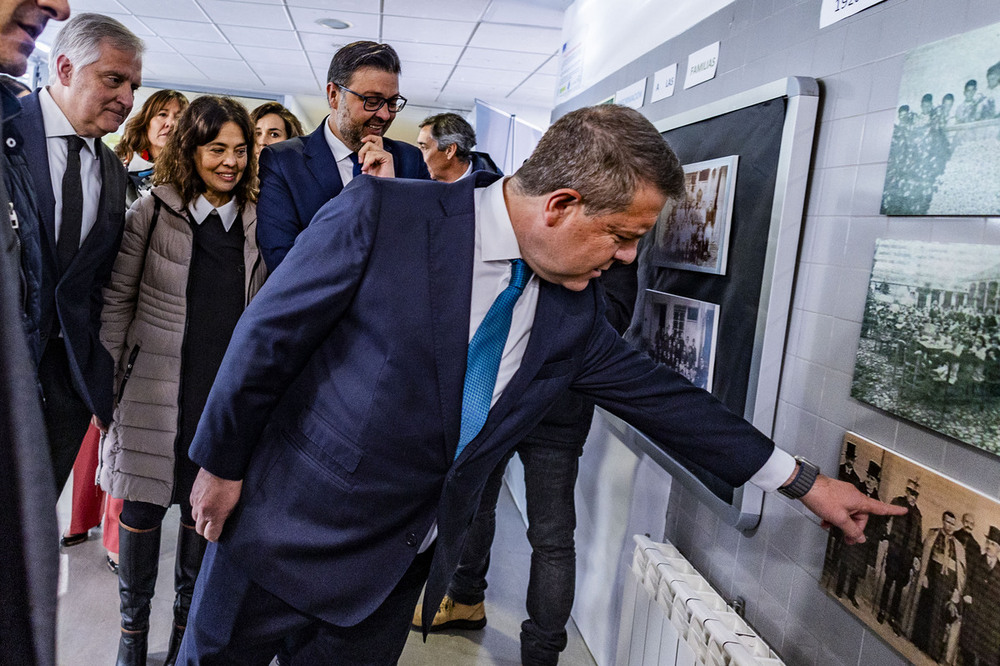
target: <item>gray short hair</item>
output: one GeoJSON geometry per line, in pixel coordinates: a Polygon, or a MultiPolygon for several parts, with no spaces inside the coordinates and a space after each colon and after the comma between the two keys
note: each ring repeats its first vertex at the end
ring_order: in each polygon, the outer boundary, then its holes
{"type": "Polygon", "coordinates": [[[111,46],[122,51],[134,53],[137,57],[141,57],[145,48],[143,41],[120,22],[110,17],[94,13],[81,13],[73,16],[63,27],[57,35],[50,52],[50,72],[49,85],[53,84],[57,81],[58,73],[55,64],[60,55],[65,55],[77,71],[99,60],[101,43],[106,40],[111,46]]]}
{"type": "Polygon", "coordinates": [[[437,143],[438,150],[444,151],[452,145],[456,146],[456,157],[464,162],[468,162],[473,148],[476,143],[476,136],[473,128],[464,118],[454,113],[442,113],[425,118],[418,127],[429,126],[431,135],[437,143]]]}
{"type": "Polygon", "coordinates": [[[637,111],[620,105],[599,105],[575,110],[558,119],[544,134],[528,160],[518,169],[511,181],[521,193],[531,196],[540,196],[561,188],[570,188],[578,191],[587,214],[592,215],[619,212],[629,208],[641,183],[649,183],[669,199],[682,200],[685,195],[683,170],[676,156],[655,127],[637,111]]]}

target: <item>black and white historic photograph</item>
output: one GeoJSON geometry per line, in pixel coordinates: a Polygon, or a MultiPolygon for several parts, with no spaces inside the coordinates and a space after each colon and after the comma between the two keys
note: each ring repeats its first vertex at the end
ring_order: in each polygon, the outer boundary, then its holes
{"type": "Polygon", "coordinates": [[[998,23],[914,49],[906,57],[889,154],[881,208],[883,215],[1000,215],[1000,189],[992,185],[1000,181],[1000,48],[1000,27],[998,23]]]}
{"type": "Polygon", "coordinates": [[[845,436],[838,476],[872,498],[909,508],[907,515],[889,518],[871,515],[865,529],[866,543],[848,546],[839,530],[831,528],[820,586],[916,666],[1000,664],[1000,503],[849,431],[845,436]]]}
{"type": "Polygon", "coordinates": [[[725,275],[738,155],[724,157],[683,166],[687,196],[685,201],[663,208],[656,226],[656,246],[653,259],[656,265],[725,275]]]}
{"type": "Polygon", "coordinates": [[[876,244],[875,258],[865,308],[851,394],[854,398],[997,455],[1000,451],[1000,248],[990,245],[948,244],[880,239],[876,244]]]}
{"type": "Polygon", "coordinates": [[[643,319],[642,337],[645,350],[656,362],[666,364],[677,371],[697,386],[711,391],[714,366],[716,335],[718,327],[718,305],[653,290],[647,290],[647,304],[643,319]]]}

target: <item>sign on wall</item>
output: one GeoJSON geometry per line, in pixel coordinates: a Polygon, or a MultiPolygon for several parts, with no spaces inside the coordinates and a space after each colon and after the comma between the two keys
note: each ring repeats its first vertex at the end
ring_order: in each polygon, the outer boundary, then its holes
{"type": "Polygon", "coordinates": [[[823,0],[821,8],[820,25],[820,29],[849,17],[863,10],[880,3],[884,0],[823,0]]]}
{"type": "Polygon", "coordinates": [[[654,75],[654,82],[650,102],[655,102],[673,95],[675,87],[677,70],[677,62],[667,67],[657,71],[654,75]]]}
{"type": "Polygon", "coordinates": [[[719,51],[719,42],[715,42],[689,55],[684,85],[684,90],[713,79],[717,70],[719,51]]]}
{"type": "Polygon", "coordinates": [[[634,109],[638,109],[642,107],[644,100],[646,84],[646,77],[624,88],[617,91],[615,97],[615,103],[620,105],[629,107],[634,109]]]}

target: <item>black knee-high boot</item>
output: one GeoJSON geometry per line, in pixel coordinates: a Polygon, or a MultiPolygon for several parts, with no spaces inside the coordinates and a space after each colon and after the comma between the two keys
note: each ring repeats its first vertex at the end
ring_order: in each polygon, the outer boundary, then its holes
{"type": "Polygon", "coordinates": [[[207,540],[196,532],[195,527],[181,523],[179,531],[175,564],[175,581],[174,624],[169,643],[167,655],[163,666],[174,666],[185,629],[196,581],[207,545],[207,540]]]}
{"type": "Polygon", "coordinates": [[[122,621],[122,629],[116,666],[145,666],[147,655],[150,605],[154,592],[158,566],[161,532],[160,527],[144,530],[136,530],[120,522],[120,541],[119,586],[122,621]]]}

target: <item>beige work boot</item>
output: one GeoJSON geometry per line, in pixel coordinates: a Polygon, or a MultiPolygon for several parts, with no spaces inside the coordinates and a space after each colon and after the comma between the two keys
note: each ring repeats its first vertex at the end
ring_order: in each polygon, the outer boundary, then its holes
{"type": "MultiPolygon", "coordinates": [[[[487,623],[484,606],[484,601],[474,605],[467,605],[456,602],[446,595],[442,601],[431,625],[428,629],[430,633],[449,629],[470,630],[478,630],[483,628],[487,623]]],[[[422,604],[417,604],[411,624],[413,628],[418,630],[422,628],[422,604]]]]}

